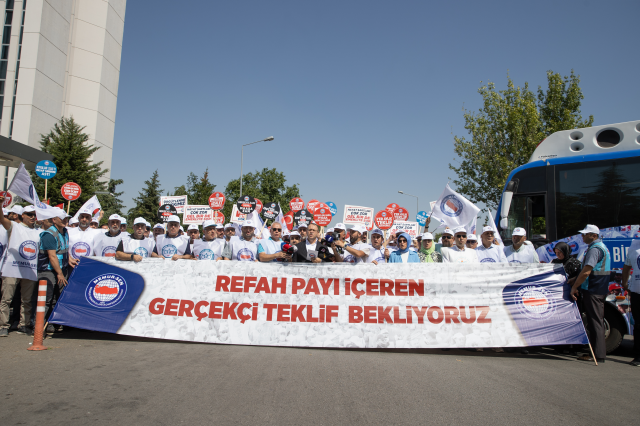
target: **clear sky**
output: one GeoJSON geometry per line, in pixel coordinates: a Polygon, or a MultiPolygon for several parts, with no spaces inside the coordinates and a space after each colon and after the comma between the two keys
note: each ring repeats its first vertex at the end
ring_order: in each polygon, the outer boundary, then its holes
{"type": "Polygon", "coordinates": [[[566,75],[573,69],[580,75],[584,96],[582,116],[595,115],[594,126],[640,119],[639,1],[548,1],[526,2],[500,1],[437,2],[417,1],[199,1],[128,0],[126,13],[111,177],[124,179],[124,201],[128,209],[144,182],[158,168],[164,193],[185,182],[189,171],[201,175],[208,166],[212,181],[221,192],[229,181],[240,176],[240,145],[274,135],[275,141],[245,147],[244,173],[268,167],[284,172],[290,184],[298,182],[303,200],[333,201],[338,205],[340,221],[345,204],[374,207],[377,211],[393,201],[407,208],[415,221],[416,199],[398,193],[398,189],[420,196],[420,209],[429,211],[429,201],[436,200],[453,174],[447,167],[454,160],[453,135],[465,135],[462,107],[476,111],[482,102],[477,90],[482,82],[493,81],[503,90],[508,72],[517,85],[545,86],[547,69],[566,75]]]}

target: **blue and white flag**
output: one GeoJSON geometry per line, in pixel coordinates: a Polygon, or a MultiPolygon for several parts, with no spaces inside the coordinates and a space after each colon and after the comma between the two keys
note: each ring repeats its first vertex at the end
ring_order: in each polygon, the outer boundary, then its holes
{"type": "Polygon", "coordinates": [[[60,209],[55,209],[40,201],[28,172],[26,170],[23,163],[21,163],[8,189],[33,205],[35,209],[38,220],[48,219],[59,216],[60,209]]]}
{"type": "Polygon", "coordinates": [[[480,209],[461,195],[451,189],[447,183],[443,193],[434,206],[432,216],[452,228],[468,225],[476,217],[480,209]]]}

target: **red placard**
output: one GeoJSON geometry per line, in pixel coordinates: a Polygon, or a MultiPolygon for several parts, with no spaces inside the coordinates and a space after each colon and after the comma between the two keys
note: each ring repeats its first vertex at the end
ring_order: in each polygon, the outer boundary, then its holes
{"type": "Polygon", "coordinates": [[[331,222],[332,218],[331,212],[327,205],[319,204],[315,210],[313,214],[313,221],[320,226],[326,226],[331,222]]]}
{"type": "Polygon", "coordinates": [[[2,207],[5,208],[11,204],[12,202],[12,195],[7,191],[0,191],[0,196],[4,196],[5,198],[4,203],[3,201],[2,207]]]}
{"type": "Polygon", "coordinates": [[[73,182],[68,182],[61,186],[61,193],[64,199],[69,201],[73,201],[79,198],[81,194],[81,189],[79,185],[73,182]]]}
{"type": "Polygon", "coordinates": [[[209,205],[212,210],[221,210],[224,206],[226,199],[225,195],[223,193],[219,192],[214,192],[209,198],[209,205]]]}
{"type": "Polygon", "coordinates": [[[382,230],[386,230],[390,229],[393,225],[394,221],[394,215],[386,210],[383,210],[376,213],[374,217],[374,221],[377,227],[382,230]]]}
{"type": "Polygon", "coordinates": [[[395,203],[391,203],[384,209],[387,211],[391,213],[393,213],[395,209],[400,207],[399,205],[395,203]]]}
{"type": "Polygon", "coordinates": [[[220,224],[224,224],[225,220],[225,216],[220,212],[215,210],[213,212],[213,220],[216,224],[216,225],[220,224]]]}
{"type": "Polygon", "coordinates": [[[291,211],[296,212],[301,210],[304,209],[304,202],[302,198],[296,197],[298,198],[293,198],[290,202],[290,207],[291,211]]]}
{"type": "Polygon", "coordinates": [[[61,203],[57,205],[54,207],[60,208],[64,208],[64,203],[61,203]]]}
{"type": "Polygon", "coordinates": [[[393,213],[394,217],[394,220],[403,221],[407,221],[409,217],[409,213],[406,209],[402,207],[398,207],[393,213]]]}
{"type": "Polygon", "coordinates": [[[294,222],[294,217],[293,219],[294,214],[293,211],[289,211],[287,214],[283,215],[284,221],[284,222],[290,232],[293,228],[294,222]]]}
{"type": "Polygon", "coordinates": [[[261,211],[263,207],[263,205],[262,201],[256,198],[255,197],[256,204],[255,211],[259,214],[261,211]]]}
{"type": "MultiPolygon", "coordinates": [[[[318,200],[314,199],[311,199],[307,204],[307,210],[313,214],[320,203],[318,200]]],[[[322,224],[321,226],[323,226],[322,224]]]]}

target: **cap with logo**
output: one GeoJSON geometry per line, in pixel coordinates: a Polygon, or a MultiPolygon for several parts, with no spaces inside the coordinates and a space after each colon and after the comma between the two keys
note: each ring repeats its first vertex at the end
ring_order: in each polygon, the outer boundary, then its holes
{"type": "Polygon", "coordinates": [[[35,212],[35,210],[34,206],[30,205],[25,207],[24,206],[23,213],[28,213],[35,212]]]}
{"type": "Polygon", "coordinates": [[[217,224],[216,227],[216,229],[223,229],[226,227],[222,224],[217,224]]]}
{"type": "Polygon", "coordinates": [[[74,217],[73,217],[69,220],[68,224],[69,222],[69,226],[70,225],[77,223],[78,223],[78,219],[77,219],[74,217]]]}
{"type": "Polygon", "coordinates": [[[487,232],[495,232],[493,228],[490,226],[484,226],[482,229],[482,233],[487,232]]]}
{"type": "Polygon", "coordinates": [[[55,215],[55,217],[57,217],[61,219],[61,220],[65,218],[66,217],[66,213],[63,209],[56,207],[50,207],[48,210],[52,211],[55,215]]]}
{"type": "Polygon", "coordinates": [[[599,235],[600,233],[600,231],[598,227],[594,225],[589,224],[587,225],[586,225],[585,229],[579,231],[579,233],[584,234],[589,233],[593,233],[599,235]]]}
{"type": "Polygon", "coordinates": [[[158,224],[155,224],[153,228],[156,229],[164,229],[164,226],[162,224],[156,223],[158,224]]]}
{"type": "Polygon", "coordinates": [[[254,224],[252,220],[246,220],[242,223],[242,227],[253,227],[255,230],[255,228],[254,224]]]}
{"type": "Polygon", "coordinates": [[[168,222],[178,222],[176,223],[180,224],[180,220],[179,216],[175,215],[170,215],[167,221],[168,222]]]}
{"type": "Polygon", "coordinates": [[[360,224],[357,224],[353,226],[352,231],[356,231],[360,233],[362,233],[366,232],[366,228],[364,225],[360,224]]]}
{"type": "Polygon", "coordinates": [[[345,232],[347,228],[346,227],[343,223],[339,223],[334,226],[334,230],[345,230],[345,232]]]}
{"type": "Polygon", "coordinates": [[[215,221],[211,220],[206,220],[205,222],[204,220],[202,227],[203,225],[203,230],[208,227],[217,227],[215,221]]]}
{"type": "Polygon", "coordinates": [[[192,230],[199,230],[199,229],[198,225],[194,224],[190,224],[187,230],[187,231],[192,230]]]}
{"type": "Polygon", "coordinates": [[[114,220],[121,221],[121,217],[117,214],[113,214],[111,215],[110,215],[108,220],[114,220]]]}
{"type": "Polygon", "coordinates": [[[11,213],[16,213],[14,214],[22,215],[23,211],[23,210],[22,206],[16,205],[14,205],[10,210],[11,213]]]}
{"type": "Polygon", "coordinates": [[[512,236],[526,236],[526,232],[524,228],[518,227],[513,230],[512,236]]]}
{"type": "Polygon", "coordinates": [[[433,236],[432,233],[428,232],[422,234],[422,239],[425,240],[433,240],[433,236]]]}
{"type": "Polygon", "coordinates": [[[466,228],[461,226],[454,229],[454,234],[461,233],[465,233],[466,235],[467,231],[466,228]]]}
{"type": "Polygon", "coordinates": [[[372,235],[376,234],[379,235],[384,236],[384,235],[383,231],[377,228],[373,229],[370,233],[372,235]]]}
{"type": "Polygon", "coordinates": [[[469,241],[477,241],[477,236],[474,234],[468,234],[467,239],[469,241]]]}
{"type": "Polygon", "coordinates": [[[294,230],[295,231],[293,231],[288,235],[292,236],[296,236],[300,237],[301,235],[300,236],[299,232],[294,230]]]}
{"type": "Polygon", "coordinates": [[[226,230],[227,229],[235,229],[235,227],[232,223],[228,223],[224,225],[224,229],[226,230]]]}
{"type": "Polygon", "coordinates": [[[134,226],[138,224],[145,224],[146,226],[146,221],[145,219],[141,217],[136,217],[138,218],[135,218],[133,223],[134,225],[134,226]]]}
{"type": "Polygon", "coordinates": [[[444,230],[443,235],[448,235],[452,236],[454,235],[452,230],[449,228],[448,228],[444,230]]]}

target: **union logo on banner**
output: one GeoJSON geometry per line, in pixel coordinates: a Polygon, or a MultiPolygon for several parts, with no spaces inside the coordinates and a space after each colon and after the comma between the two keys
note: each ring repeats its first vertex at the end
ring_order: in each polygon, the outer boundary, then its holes
{"type": "Polygon", "coordinates": [[[514,301],[520,312],[529,318],[534,319],[543,319],[547,318],[553,313],[555,309],[552,296],[547,290],[540,286],[528,284],[517,289],[514,295],[514,301]]]}
{"type": "Polygon", "coordinates": [[[89,304],[97,308],[110,308],[120,303],[126,294],[127,287],[126,282],[122,276],[115,274],[104,274],[92,279],[85,291],[85,298],[89,304]]]}
{"type": "Polygon", "coordinates": [[[449,195],[444,197],[442,201],[440,206],[440,210],[446,215],[452,217],[456,217],[463,213],[462,212],[464,207],[462,202],[454,195],[449,195]]]}

